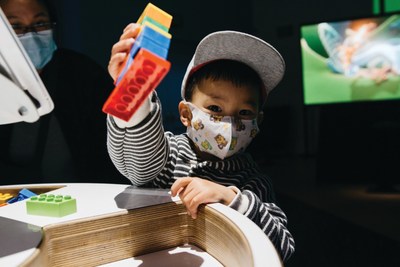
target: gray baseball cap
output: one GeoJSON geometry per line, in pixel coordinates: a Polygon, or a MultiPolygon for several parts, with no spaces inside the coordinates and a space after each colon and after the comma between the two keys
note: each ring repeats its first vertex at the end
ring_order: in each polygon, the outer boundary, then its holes
{"type": "Polygon", "coordinates": [[[181,93],[182,98],[184,99],[186,85],[188,77],[203,66],[213,61],[225,59],[233,60],[241,62],[249,66],[258,73],[264,85],[263,98],[265,103],[266,97],[273,88],[282,80],[285,70],[285,63],[280,53],[272,46],[263,40],[252,35],[241,32],[233,31],[220,31],[209,34],[201,40],[197,47],[194,55],[188,66],[182,82],[181,93]]]}

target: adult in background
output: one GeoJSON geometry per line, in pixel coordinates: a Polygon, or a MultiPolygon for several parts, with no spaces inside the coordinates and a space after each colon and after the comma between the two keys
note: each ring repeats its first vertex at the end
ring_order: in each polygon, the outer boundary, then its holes
{"type": "Polygon", "coordinates": [[[62,48],[61,44],[57,43],[54,37],[57,23],[54,8],[45,0],[0,0],[0,6],[5,14],[41,77],[55,105],[54,111],[34,123],[20,123],[0,126],[0,184],[68,182],[106,182],[115,183],[126,182],[112,164],[107,153],[105,115],[101,110],[103,104],[114,87],[112,79],[104,69],[88,57],[82,54],[62,48]]]}

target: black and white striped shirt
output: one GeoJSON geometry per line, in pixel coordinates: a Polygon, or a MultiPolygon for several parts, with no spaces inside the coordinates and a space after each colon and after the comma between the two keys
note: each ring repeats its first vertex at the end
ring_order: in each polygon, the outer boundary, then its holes
{"type": "Polygon", "coordinates": [[[219,161],[201,161],[192,149],[187,134],[175,135],[170,132],[164,132],[161,117],[161,106],[156,96],[153,95],[154,103],[152,112],[138,125],[128,128],[119,128],[110,115],[107,120],[108,130],[108,148],[110,156],[117,169],[135,185],[139,186],[163,188],[170,188],[176,179],[183,177],[199,177],[226,186],[234,186],[240,190],[234,200],[229,206],[245,215],[261,228],[274,244],[284,261],[288,259],[294,251],[294,241],[286,226],[287,222],[285,214],[275,203],[275,198],[271,182],[267,176],[261,172],[258,166],[248,154],[244,153],[219,161]]]}

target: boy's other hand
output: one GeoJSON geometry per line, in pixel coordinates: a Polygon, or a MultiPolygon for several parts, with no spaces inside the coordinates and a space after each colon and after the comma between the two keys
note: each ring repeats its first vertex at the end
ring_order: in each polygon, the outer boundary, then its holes
{"type": "Polygon", "coordinates": [[[118,75],[124,66],[124,63],[127,55],[128,55],[137,35],[138,35],[140,28],[139,24],[132,23],[127,25],[124,30],[118,42],[114,44],[111,51],[111,55],[110,60],[108,65],[108,69],[109,73],[114,80],[115,81],[117,79],[118,75]]]}
{"type": "Polygon", "coordinates": [[[174,198],[177,194],[186,208],[189,215],[194,219],[197,217],[197,211],[200,204],[215,203],[219,202],[223,204],[228,205],[232,202],[236,195],[236,193],[231,189],[222,185],[206,180],[200,178],[194,177],[187,177],[183,178],[180,178],[175,181],[171,188],[171,193],[174,198]]]}

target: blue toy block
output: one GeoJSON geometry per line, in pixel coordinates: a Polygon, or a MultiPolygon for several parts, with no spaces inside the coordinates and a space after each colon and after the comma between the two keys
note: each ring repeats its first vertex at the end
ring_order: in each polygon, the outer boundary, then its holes
{"type": "Polygon", "coordinates": [[[6,203],[11,204],[22,200],[27,199],[33,196],[34,196],[38,195],[36,194],[31,191],[27,189],[21,189],[17,196],[11,199],[6,203]]]}
{"type": "Polygon", "coordinates": [[[119,83],[133,62],[136,55],[139,49],[143,48],[147,50],[164,59],[166,59],[168,54],[168,50],[170,45],[170,39],[169,39],[155,30],[148,26],[143,26],[143,27],[138,37],[135,42],[130,51],[130,55],[126,64],[124,68],[121,72],[116,81],[116,85],[119,83]]]}
{"type": "Polygon", "coordinates": [[[139,48],[144,48],[162,58],[166,59],[168,54],[168,48],[163,47],[158,44],[151,39],[150,39],[145,36],[139,36],[139,37],[135,42],[130,54],[132,59],[133,58],[134,58],[139,48]]]}
{"type": "Polygon", "coordinates": [[[162,47],[169,49],[171,39],[171,35],[167,33],[163,32],[157,31],[155,26],[152,24],[146,24],[142,26],[141,30],[137,39],[141,40],[139,38],[144,37],[150,39],[162,47]]]}

